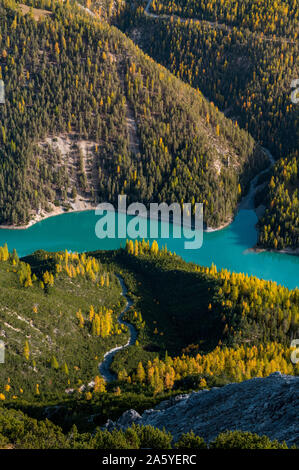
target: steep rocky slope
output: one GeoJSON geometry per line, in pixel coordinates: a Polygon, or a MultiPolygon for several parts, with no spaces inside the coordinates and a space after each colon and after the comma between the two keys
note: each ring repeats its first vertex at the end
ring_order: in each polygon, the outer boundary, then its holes
{"type": "Polygon", "coordinates": [[[126,411],[116,422],[108,421],[106,425],[106,429],[121,428],[126,428],[132,424],[149,425],[170,431],[176,440],[183,433],[193,430],[195,434],[202,436],[209,442],[221,432],[228,430],[239,430],[248,431],[268,436],[279,441],[286,441],[288,445],[299,444],[299,378],[280,374],[276,372],[265,378],[256,378],[240,383],[233,383],[221,388],[215,388],[178,396],[172,399],[161,403],[153,409],[147,410],[141,416],[134,410],[126,411]]]}

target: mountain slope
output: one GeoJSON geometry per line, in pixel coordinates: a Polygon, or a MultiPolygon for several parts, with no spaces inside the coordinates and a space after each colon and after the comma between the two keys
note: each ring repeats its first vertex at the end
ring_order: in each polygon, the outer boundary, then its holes
{"type": "Polygon", "coordinates": [[[282,1],[278,0],[273,4],[267,0],[254,1],[250,0],[168,0],[152,0],[151,5],[151,9],[156,13],[162,13],[177,15],[186,18],[197,18],[227,24],[231,27],[236,26],[246,27],[255,31],[262,31],[267,34],[288,34],[298,32],[298,26],[296,20],[299,14],[299,7],[297,2],[293,0],[282,1]]]}
{"type": "Polygon", "coordinates": [[[298,419],[299,403],[299,377],[286,376],[279,373],[274,373],[265,379],[257,378],[237,384],[230,384],[220,388],[213,388],[209,391],[203,390],[186,395],[180,395],[168,401],[164,401],[153,409],[145,411],[141,416],[133,410],[125,412],[115,423],[108,421],[106,425],[107,430],[118,429],[125,429],[133,424],[140,425],[149,425],[159,429],[164,429],[173,435],[176,441],[182,433],[187,433],[191,431],[209,441],[213,440],[219,432],[236,430],[253,432],[281,441],[286,441],[288,445],[299,445],[299,423],[298,419]]]}
{"type": "Polygon", "coordinates": [[[123,319],[134,326],[138,332],[137,343],[117,353],[113,360],[112,369],[119,377],[117,384],[123,389],[140,387],[151,396],[182,388],[198,387],[203,376],[208,383],[214,380],[242,380],[256,376],[264,376],[276,370],[290,374],[298,374],[298,368],[290,362],[290,342],[298,336],[298,290],[289,290],[273,283],[242,275],[231,274],[224,270],[218,273],[215,267],[209,268],[199,267],[163,250],[156,253],[145,244],[140,244],[138,257],[123,250],[93,253],[90,257],[84,254],[36,252],[20,261],[15,253],[9,254],[6,247],[0,247],[0,336],[6,346],[5,367],[0,367],[0,391],[10,400],[14,394],[20,400],[24,397],[44,402],[49,396],[67,398],[66,387],[76,391],[84,384],[90,383],[98,373],[98,366],[104,354],[113,347],[126,344],[129,334],[126,327],[120,327],[116,320],[125,301],[120,294],[120,285],[114,274],[120,272],[128,288],[128,294],[134,305],[126,312],[123,319]],[[145,371],[142,380],[136,373],[141,362],[145,371]],[[150,371],[152,363],[156,370],[154,383],[150,371]],[[34,391],[39,383],[39,397],[34,391]],[[171,380],[167,379],[167,371],[171,371],[171,380]]]}
{"type": "Polygon", "coordinates": [[[140,413],[177,394],[224,385],[232,381],[240,382],[255,377],[265,377],[279,369],[282,373],[298,375],[298,365],[291,363],[291,339],[298,337],[298,290],[291,291],[275,284],[244,276],[186,263],[177,256],[140,242],[138,249],[139,255],[133,255],[123,250],[108,252],[96,252],[91,256],[85,254],[36,252],[20,261],[15,252],[9,254],[6,246],[0,248],[0,339],[5,345],[5,362],[0,368],[0,422],[2,408],[21,410],[35,418],[42,419],[46,418],[68,430],[74,423],[82,430],[91,431],[109,419],[117,419],[127,408],[134,408],[140,413]],[[138,334],[136,343],[117,353],[110,368],[117,376],[114,381],[105,383],[98,368],[104,354],[112,348],[127,344],[129,332],[116,321],[124,306],[125,300],[114,273],[120,273],[128,289],[127,296],[134,302],[122,319],[134,326],[138,334]]]}
{"type": "Polygon", "coordinates": [[[299,136],[298,132],[299,106],[291,102],[291,83],[299,75],[298,32],[298,4],[290,0],[286,2],[278,2],[275,9],[265,0],[257,3],[243,2],[241,7],[239,1],[223,2],[216,0],[212,2],[180,1],[153,2],[155,15],[136,14],[130,22],[128,13],[125,22],[119,20],[121,27],[155,60],[167,67],[170,71],[194,88],[198,88],[224,112],[226,116],[238,122],[241,127],[248,130],[258,142],[270,149],[275,158],[280,160],[276,170],[269,172],[265,181],[266,187],[257,200],[259,217],[266,206],[268,212],[260,223],[261,231],[258,243],[268,248],[281,249],[287,247],[298,248],[298,235],[295,230],[298,207],[298,189],[299,185],[297,171],[292,170],[292,185],[287,181],[291,166],[297,167],[292,162],[294,158],[298,161],[298,148],[299,136]],[[265,225],[270,227],[269,234],[265,234],[265,225]],[[269,185],[273,174],[275,186],[269,185]],[[283,172],[282,177],[277,178],[277,174],[283,172]],[[172,12],[180,16],[171,16],[172,12]]]}
{"type": "MultiPolygon", "coordinates": [[[[79,433],[75,425],[67,433],[60,427],[47,420],[39,421],[18,410],[0,408],[0,441],[1,449],[102,449],[151,449],[159,449],[165,451],[165,449],[196,449],[206,449],[207,445],[200,436],[185,434],[181,436],[179,442],[173,443],[173,435],[149,426],[144,427],[134,426],[123,431],[109,433],[98,428],[92,432],[79,433]]],[[[249,433],[236,431],[218,435],[215,441],[209,444],[209,448],[226,449],[230,448],[241,449],[288,449],[287,444],[276,441],[272,441],[267,437],[249,433]]]]}
{"type": "Polygon", "coordinates": [[[121,290],[118,280],[100,264],[83,255],[62,254],[50,256],[43,252],[27,259],[31,264],[31,268],[14,257],[3,261],[3,249],[0,248],[0,279],[1,283],[0,304],[0,338],[5,344],[5,363],[0,369],[1,392],[6,399],[31,399],[35,397],[44,400],[46,396],[66,396],[65,390],[81,388],[82,383],[87,384],[99,375],[98,365],[107,349],[120,344],[125,344],[129,335],[126,328],[121,328],[116,321],[124,301],[120,294],[121,290]]]}
{"type": "Polygon", "coordinates": [[[130,200],[137,200],[147,203],[154,201],[205,202],[205,223],[215,226],[230,219],[234,213],[240,194],[239,183],[244,189],[257,168],[266,164],[266,157],[248,134],[241,130],[204,99],[202,95],[183,83],[143,54],[130,40],[116,29],[91,17],[74,5],[53,3],[53,12],[37,22],[28,15],[19,14],[11,1],[1,4],[1,71],[6,88],[6,104],[2,105],[0,158],[3,163],[0,175],[0,223],[23,224],[46,211],[76,209],[92,207],[98,200],[115,202],[119,193],[127,193],[130,200]]]}

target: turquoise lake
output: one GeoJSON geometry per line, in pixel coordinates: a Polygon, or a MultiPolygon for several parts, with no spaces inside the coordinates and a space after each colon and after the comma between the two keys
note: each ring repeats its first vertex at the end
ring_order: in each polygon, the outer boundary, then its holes
{"type": "MultiPolygon", "coordinates": [[[[166,244],[168,249],[175,252],[187,261],[191,261],[201,265],[208,266],[214,263],[218,269],[226,268],[232,271],[241,272],[256,276],[263,279],[275,281],[290,288],[299,287],[299,257],[286,254],[267,252],[255,253],[248,250],[255,245],[257,238],[257,232],[255,228],[257,217],[253,210],[240,210],[232,224],[225,229],[215,232],[204,232],[202,248],[195,250],[184,250],[184,239],[157,239],[160,247],[166,244]]],[[[38,249],[44,249],[50,251],[56,251],[66,249],[79,252],[103,249],[103,250],[114,249],[125,245],[125,239],[98,239],[95,234],[95,226],[100,217],[95,215],[95,211],[85,211],[81,212],[67,213],[46,219],[25,230],[18,230],[0,229],[0,246],[7,242],[10,252],[15,247],[20,257],[26,255],[38,249]]]]}

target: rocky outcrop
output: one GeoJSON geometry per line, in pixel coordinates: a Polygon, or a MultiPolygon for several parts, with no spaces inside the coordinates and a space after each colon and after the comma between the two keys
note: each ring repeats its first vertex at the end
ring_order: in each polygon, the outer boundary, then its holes
{"type": "Polygon", "coordinates": [[[233,383],[220,388],[214,388],[177,396],[161,403],[153,409],[147,410],[141,415],[134,410],[128,410],[115,422],[109,420],[105,426],[109,431],[115,428],[124,429],[134,424],[151,425],[160,429],[164,428],[174,436],[174,440],[178,439],[181,434],[193,430],[195,434],[200,435],[208,442],[215,438],[218,434],[227,430],[239,430],[248,431],[268,436],[279,441],[286,441],[288,445],[299,444],[299,377],[287,376],[276,372],[265,378],[256,378],[240,383],[233,383]]]}

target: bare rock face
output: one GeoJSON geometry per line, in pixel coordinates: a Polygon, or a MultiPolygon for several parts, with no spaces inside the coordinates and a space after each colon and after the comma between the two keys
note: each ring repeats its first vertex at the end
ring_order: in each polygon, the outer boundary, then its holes
{"type": "Polygon", "coordinates": [[[177,396],[161,403],[153,409],[147,410],[140,416],[135,410],[128,410],[115,422],[109,420],[106,425],[106,429],[124,429],[134,424],[151,425],[160,429],[164,428],[174,436],[174,441],[178,439],[182,433],[191,431],[204,438],[208,442],[214,439],[218,434],[227,430],[237,430],[248,431],[262,435],[266,435],[270,438],[280,441],[286,441],[288,445],[299,444],[299,377],[287,376],[277,372],[266,378],[256,378],[239,383],[233,383],[220,388],[214,388],[177,396]]]}

